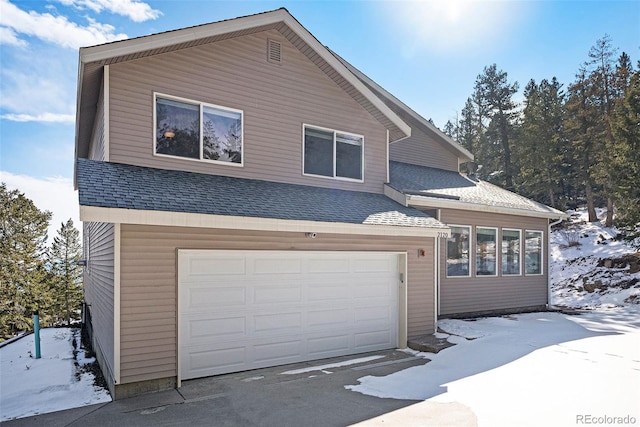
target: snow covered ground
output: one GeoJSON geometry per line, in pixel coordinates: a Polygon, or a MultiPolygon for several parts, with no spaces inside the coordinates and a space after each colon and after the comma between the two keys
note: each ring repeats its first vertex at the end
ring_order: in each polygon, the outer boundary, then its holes
{"type": "Polygon", "coordinates": [[[436,354],[416,353],[432,360],[425,365],[410,368],[385,377],[367,376],[359,379],[359,384],[347,386],[351,390],[374,396],[401,399],[414,399],[422,402],[363,423],[363,425],[421,425],[420,420],[429,419],[435,404],[454,403],[467,407],[476,415],[478,426],[564,426],[587,425],[640,425],[640,282],[640,273],[631,273],[629,268],[598,267],[600,260],[616,258],[638,251],[633,245],[613,239],[618,231],[597,224],[586,223],[586,212],[573,212],[573,237],[564,232],[554,232],[551,238],[551,273],[553,305],[582,309],[580,315],[546,312],[466,320],[443,320],[438,322],[439,328],[449,334],[448,340],[457,344],[436,354]],[[566,237],[576,238],[580,245],[567,247],[566,237]],[[415,424],[407,424],[407,420],[416,420],[415,424]]]}
{"type": "MultiPolygon", "coordinates": [[[[457,344],[436,354],[415,353],[432,360],[427,364],[403,370],[385,377],[362,377],[357,384],[346,386],[353,391],[386,398],[414,399],[422,402],[368,421],[364,425],[415,425],[424,424],[437,405],[456,403],[470,409],[475,415],[479,426],[523,426],[640,425],[640,282],[633,283],[640,273],[631,273],[629,269],[598,266],[602,259],[616,258],[637,251],[632,245],[614,239],[617,232],[597,224],[583,223],[585,213],[577,212],[572,216],[578,228],[574,237],[582,244],[566,248],[566,235],[556,231],[551,238],[551,272],[553,303],[559,306],[586,309],[583,314],[536,313],[468,320],[444,320],[439,322],[443,337],[457,344]]],[[[112,400],[105,389],[94,386],[94,376],[81,368],[94,360],[85,358],[80,350],[74,359],[74,348],[79,348],[79,333],[74,329],[51,329],[42,329],[42,359],[34,359],[33,334],[0,348],[0,421],[112,400]]],[[[328,368],[323,365],[312,369],[319,370],[328,368]]]]}
{"type": "Polygon", "coordinates": [[[395,425],[397,421],[406,425],[408,413],[411,419],[428,419],[434,403],[456,403],[464,405],[476,415],[478,426],[572,426],[586,424],[587,417],[628,417],[628,425],[640,425],[640,305],[592,312],[576,316],[554,313],[536,313],[479,319],[475,321],[449,320],[438,322],[441,329],[452,334],[450,339],[458,344],[436,354],[418,353],[432,360],[425,365],[409,368],[385,377],[367,376],[359,379],[359,384],[347,386],[351,390],[378,397],[419,400],[423,402],[368,421],[363,425],[395,425]]]}
{"type": "Polygon", "coordinates": [[[11,343],[0,348],[0,422],[12,419],[103,402],[111,401],[111,397],[105,389],[94,385],[94,375],[86,370],[87,365],[94,362],[94,358],[86,358],[84,351],[80,349],[80,331],[76,328],[46,328],[40,330],[41,344],[41,359],[35,359],[35,346],[33,334],[11,343]],[[78,349],[74,358],[74,349],[78,349]]]}
{"type": "MultiPolygon", "coordinates": [[[[614,239],[619,232],[614,228],[606,228],[600,223],[588,223],[586,212],[582,210],[577,212],[570,212],[573,224],[572,231],[554,231],[551,237],[551,249],[550,280],[552,284],[552,305],[590,309],[618,307],[640,302],[640,271],[632,272],[630,268],[609,268],[601,264],[601,260],[614,259],[629,254],[637,252],[640,242],[629,242],[614,239]],[[579,245],[568,247],[568,240],[576,241],[579,245]]],[[[607,212],[599,211],[598,218],[603,217],[607,212]]]]}

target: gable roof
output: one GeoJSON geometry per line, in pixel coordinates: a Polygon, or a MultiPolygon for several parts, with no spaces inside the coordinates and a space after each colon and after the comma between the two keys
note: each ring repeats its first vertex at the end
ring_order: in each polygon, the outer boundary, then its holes
{"type": "Polygon", "coordinates": [[[461,209],[523,215],[550,218],[562,218],[566,216],[563,212],[514,193],[482,180],[472,179],[457,172],[391,161],[389,170],[390,176],[390,186],[396,190],[406,195],[408,204],[444,208],[461,209]]]}
{"type": "Polygon", "coordinates": [[[420,229],[447,229],[446,225],[414,208],[404,206],[390,199],[383,194],[349,191],[206,174],[144,167],[83,159],[78,159],[77,164],[80,205],[99,208],[188,213],[233,217],[264,218],[282,220],[382,226],[391,226],[399,228],[410,228],[416,232],[420,229]]]}
{"type": "Polygon", "coordinates": [[[354,75],[284,8],[273,11],[140,37],[123,40],[80,49],[79,60],[76,123],[75,157],[88,158],[88,147],[99,97],[104,66],[107,65],[165,53],[253,33],[274,29],[278,31],[324,72],[330,78],[389,130],[390,141],[401,139],[411,135],[411,128],[354,75]]]}
{"type": "Polygon", "coordinates": [[[445,134],[438,128],[401,101],[347,61],[333,51],[329,50],[332,54],[381,99],[384,103],[388,105],[404,119],[412,122],[427,134],[432,136],[437,140],[442,142],[444,146],[456,152],[459,158],[464,159],[461,163],[474,160],[474,155],[457,142],[445,134]]]}

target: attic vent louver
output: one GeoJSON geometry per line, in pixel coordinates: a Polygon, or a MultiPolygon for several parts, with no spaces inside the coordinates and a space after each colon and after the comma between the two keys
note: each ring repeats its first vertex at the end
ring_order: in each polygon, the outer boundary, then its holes
{"type": "Polygon", "coordinates": [[[280,42],[272,40],[268,40],[267,55],[268,53],[268,61],[274,63],[280,64],[282,61],[282,55],[281,48],[282,46],[280,42]]]}

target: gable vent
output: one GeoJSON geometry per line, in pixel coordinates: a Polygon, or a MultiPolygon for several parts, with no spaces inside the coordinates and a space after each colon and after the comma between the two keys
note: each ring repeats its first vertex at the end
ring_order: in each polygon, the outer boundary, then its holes
{"type": "Polygon", "coordinates": [[[280,64],[282,61],[282,54],[281,50],[282,46],[280,42],[272,40],[268,40],[268,45],[267,49],[268,61],[271,62],[280,64]]]}

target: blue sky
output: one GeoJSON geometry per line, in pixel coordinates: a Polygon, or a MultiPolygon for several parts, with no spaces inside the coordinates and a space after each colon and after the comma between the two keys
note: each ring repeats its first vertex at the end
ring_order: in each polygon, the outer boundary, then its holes
{"type": "Polygon", "coordinates": [[[79,47],[201,24],[285,7],[317,38],[426,118],[432,118],[440,128],[459,111],[472,91],[475,79],[485,66],[495,63],[508,74],[510,81],[517,81],[522,89],[531,77],[538,81],[555,76],[567,87],[595,41],[608,33],[614,46],[630,55],[635,66],[640,57],[640,1],[544,1],[486,1],[463,0],[429,1],[227,1],[50,0],[29,1],[0,0],[0,169],[3,182],[26,193],[41,208],[55,211],[55,224],[71,216],[77,219],[77,204],[70,189],[73,166],[74,129],[78,51],[79,47]]]}

